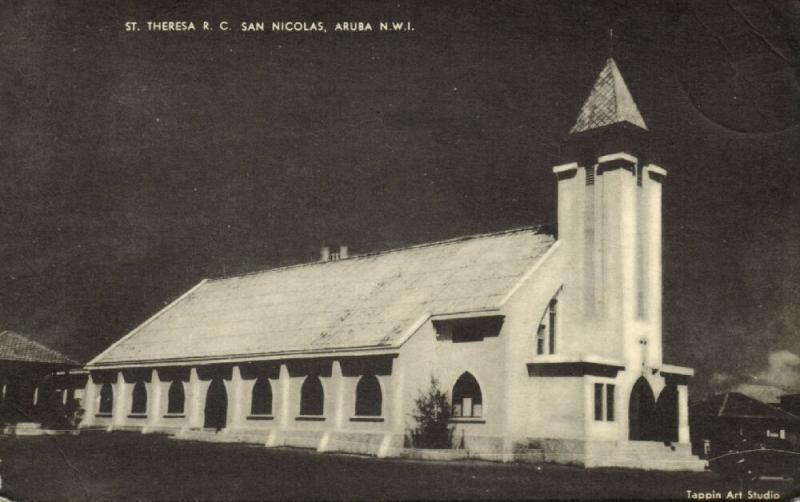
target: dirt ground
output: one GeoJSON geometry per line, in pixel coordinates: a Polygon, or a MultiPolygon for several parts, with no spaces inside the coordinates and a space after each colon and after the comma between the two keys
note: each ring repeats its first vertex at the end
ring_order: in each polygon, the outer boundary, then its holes
{"type": "Polygon", "coordinates": [[[719,493],[723,501],[729,493],[742,493],[742,499],[748,500],[748,490],[758,495],[779,494],[783,500],[799,491],[792,482],[781,480],[758,481],[748,486],[712,473],[671,473],[616,469],[585,469],[556,465],[504,464],[474,461],[454,462],[426,462],[319,453],[294,449],[269,449],[261,446],[180,441],[157,435],[92,432],[74,436],[22,438],[0,437],[0,456],[4,495],[12,500],[231,500],[299,499],[310,500],[487,499],[693,499],[692,495],[719,493]]]}

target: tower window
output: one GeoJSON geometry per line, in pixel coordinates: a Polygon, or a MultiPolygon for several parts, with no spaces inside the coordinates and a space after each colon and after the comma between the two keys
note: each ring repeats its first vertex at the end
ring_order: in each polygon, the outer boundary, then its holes
{"type": "Polygon", "coordinates": [[[594,386],[594,417],[595,421],[606,421],[613,422],[615,419],[614,409],[615,403],[615,385],[609,384],[596,383],[594,386]]]}
{"type": "Polygon", "coordinates": [[[592,167],[586,168],[586,185],[589,186],[594,185],[595,179],[595,169],[593,165],[592,167]]]}
{"type": "Polygon", "coordinates": [[[535,340],[535,346],[536,355],[551,354],[555,355],[558,329],[557,306],[557,297],[560,291],[550,300],[541,318],[536,331],[535,340]]]}
{"type": "Polygon", "coordinates": [[[604,384],[596,383],[594,386],[594,419],[597,421],[601,421],[603,418],[603,388],[604,384]]]}
{"type": "Polygon", "coordinates": [[[606,384],[606,421],[614,421],[615,417],[614,415],[615,391],[615,386],[612,384],[606,384]]]}
{"type": "Polygon", "coordinates": [[[557,302],[554,298],[549,304],[549,346],[549,353],[554,355],[555,351],[556,325],[556,310],[557,302]]]}
{"type": "Polygon", "coordinates": [[[542,355],[545,351],[545,334],[546,326],[541,324],[540,324],[537,331],[536,340],[537,347],[536,351],[537,355],[542,355]]]}

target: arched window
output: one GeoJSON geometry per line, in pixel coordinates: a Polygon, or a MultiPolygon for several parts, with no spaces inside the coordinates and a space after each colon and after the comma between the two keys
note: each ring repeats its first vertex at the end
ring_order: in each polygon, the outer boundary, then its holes
{"type": "Polygon", "coordinates": [[[301,389],[300,415],[323,415],[324,407],[324,391],[319,377],[313,375],[309,375],[304,382],[301,389]]]}
{"type": "Polygon", "coordinates": [[[138,381],[134,386],[132,394],[131,414],[145,414],[147,411],[147,391],[144,382],[138,381]]]}
{"type": "Polygon", "coordinates": [[[465,372],[459,377],[454,386],[452,394],[453,398],[453,417],[482,417],[482,395],[479,384],[472,374],[465,372]]]}
{"type": "Polygon", "coordinates": [[[105,414],[112,413],[113,409],[113,391],[112,387],[110,383],[104,383],[101,388],[100,394],[99,413],[103,413],[105,414]]]}
{"type": "Polygon", "coordinates": [[[168,392],[168,399],[167,414],[180,414],[184,413],[185,399],[185,395],[183,383],[179,380],[171,382],[168,392]]]}
{"type": "Polygon", "coordinates": [[[380,384],[376,376],[372,375],[363,375],[360,379],[356,387],[355,416],[381,416],[382,412],[382,394],[380,384]]]}
{"type": "Polygon", "coordinates": [[[256,381],[253,387],[251,397],[251,415],[272,415],[272,392],[271,385],[268,378],[264,377],[260,377],[256,381]]]}

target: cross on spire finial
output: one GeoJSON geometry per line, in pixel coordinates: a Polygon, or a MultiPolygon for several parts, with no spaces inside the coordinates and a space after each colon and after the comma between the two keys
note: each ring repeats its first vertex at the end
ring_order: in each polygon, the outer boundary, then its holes
{"type": "Polygon", "coordinates": [[[613,27],[609,27],[609,57],[613,57],[614,42],[613,37],[614,39],[613,27]]]}

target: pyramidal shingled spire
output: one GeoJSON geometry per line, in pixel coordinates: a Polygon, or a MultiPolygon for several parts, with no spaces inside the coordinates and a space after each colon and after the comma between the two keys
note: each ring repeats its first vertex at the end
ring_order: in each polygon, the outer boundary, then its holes
{"type": "Polygon", "coordinates": [[[614,60],[609,58],[594,85],[588,98],[582,108],[579,116],[575,124],[569,132],[572,134],[599,128],[617,123],[628,122],[645,130],[647,127],[632,97],[614,60]]]}

